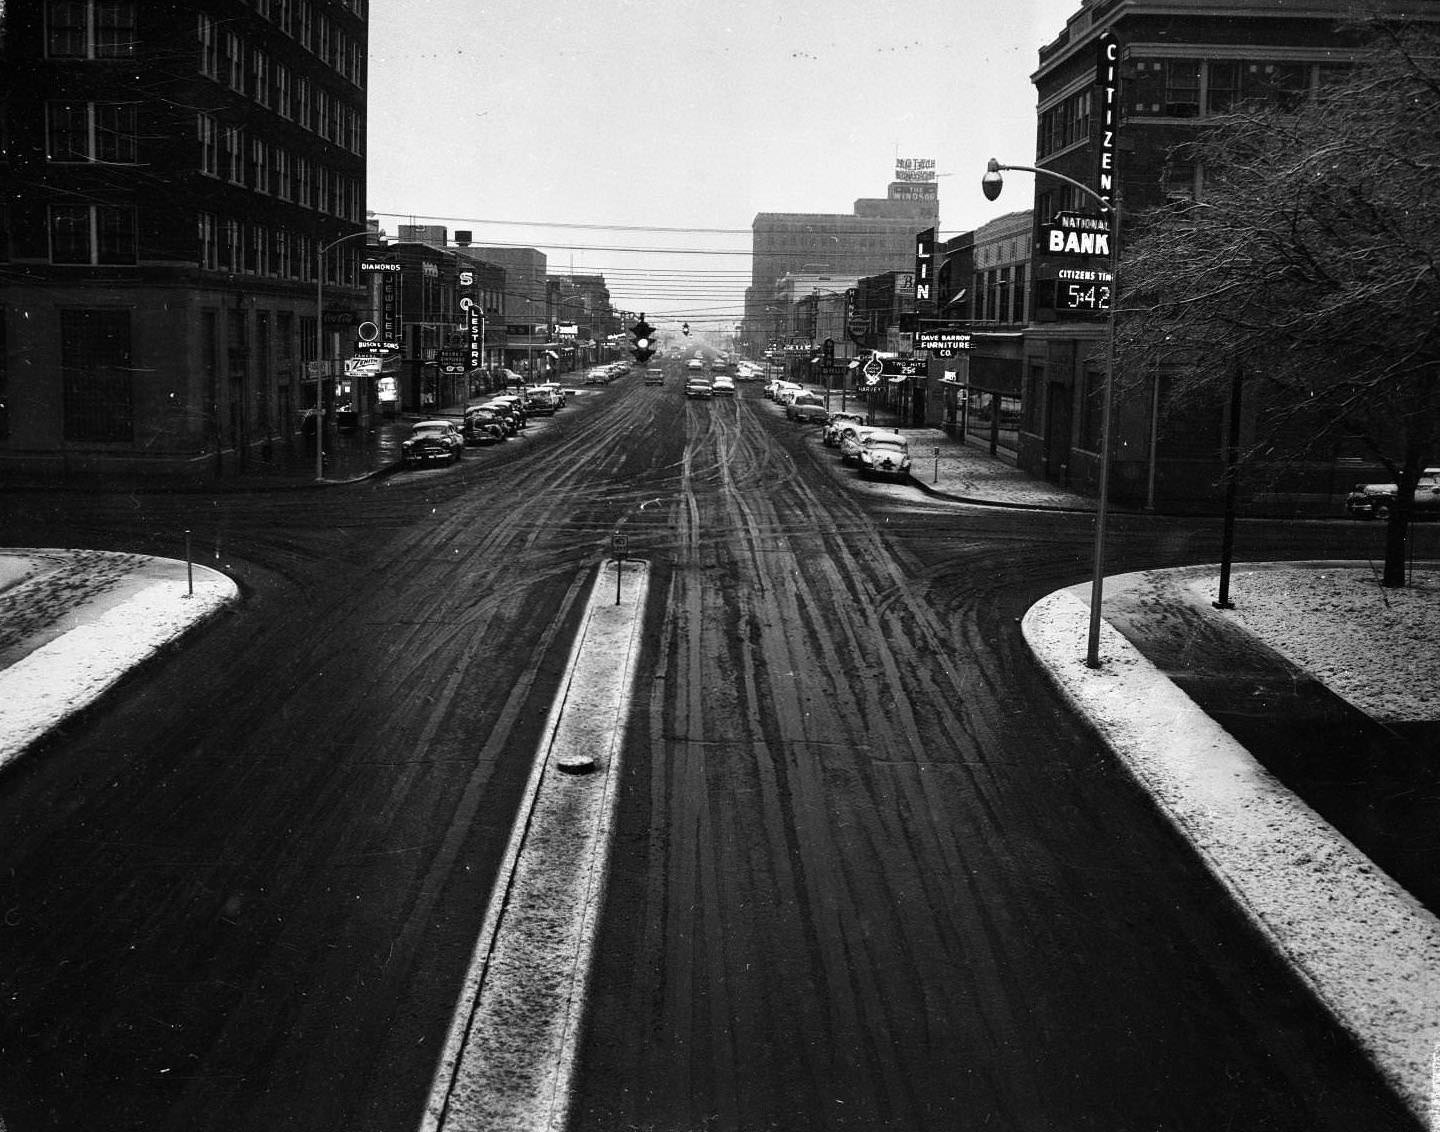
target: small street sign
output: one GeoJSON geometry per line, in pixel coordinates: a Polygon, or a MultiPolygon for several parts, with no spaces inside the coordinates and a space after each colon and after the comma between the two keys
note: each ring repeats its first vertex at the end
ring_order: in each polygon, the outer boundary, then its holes
{"type": "Polygon", "coordinates": [[[884,372],[884,364],[882,360],[878,358],[872,357],[862,365],[862,373],[873,382],[877,380],[884,372]]]}

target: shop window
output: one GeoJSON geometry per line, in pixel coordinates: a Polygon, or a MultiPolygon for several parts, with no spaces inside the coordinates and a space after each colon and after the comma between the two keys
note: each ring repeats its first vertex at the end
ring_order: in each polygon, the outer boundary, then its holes
{"type": "Polygon", "coordinates": [[[134,430],[130,311],[123,310],[93,309],[71,309],[60,311],[61,363],[63,395],[63,430],[66,441],[87,442],[132,442],[134,430]]]}

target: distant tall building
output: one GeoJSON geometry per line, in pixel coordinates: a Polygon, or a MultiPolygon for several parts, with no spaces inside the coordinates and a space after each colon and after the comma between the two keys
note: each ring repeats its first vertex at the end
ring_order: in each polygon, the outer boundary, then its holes
{"type": "MultiPolygon", "coordinates": [[[[0,466],[50,474],[82,467],[95,470],[194,467],[218,472],[294,435],[317,390],[304,365],[320,349],[327,358],[350,353],[356,318],[368,317],[359,270],[365,227],[365,101],[367,20],[365,0],[245,5],[228,0],[164,3],[147,0],[38,0],[0,7],[0,161],[6,187],[0,209],[0,466]],[[316,327],[317,260],[326,248],[323,270],[325,314],[316,327]]],[[[345,395],[363,400],[369,390],[358,387],[345,395]]]]}
{"type": "Polygon", "coordinates": [[[889,185],[887,198],[856,200],[851,214],[759,213],[752,223],[752,281],[746,292],[744,337],[754,342],[765,337],[775,320],[765,309],[772,304],[774,281],[788,274],[815,274],[863,276],[891,270],[911,270],[915,259],[915,234],[938,223],[939,210],[937,186],[933,180],[897,180],[889,185]]]}

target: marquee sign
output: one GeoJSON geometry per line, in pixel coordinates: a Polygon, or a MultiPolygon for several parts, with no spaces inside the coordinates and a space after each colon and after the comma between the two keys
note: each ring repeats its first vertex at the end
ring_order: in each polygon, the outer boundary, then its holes
{"type": "Polygon", "coordinates": [[[1108,218],[1091,214],[1071,212],[1061,212],[1054,215],[1050,223],[1040,225],[1042,247],[1045,254],[1080,256],[1100,255],[1109,257],[1111,248],[1111,227],[1108,218]]]}

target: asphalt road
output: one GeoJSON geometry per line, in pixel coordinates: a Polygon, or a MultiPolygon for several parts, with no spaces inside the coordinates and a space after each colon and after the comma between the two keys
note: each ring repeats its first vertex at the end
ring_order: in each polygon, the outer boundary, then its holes
{"type": "MultiPolygon", "coordinates": [[[[413,1129],[592,567],[617,528],[652,565],[650,623],[626,748],[614,863],[578,1068],[574,1129],[1379,1129],[1412,1127],[1403,1110],[1081,724],[1071,718],[1025,651],[1017,619],[1037,596],[1087,575],[1090,518],[926,504],[909,488],[858,484],[748,386],[737,401],[690,402],[633,378],[598,391],[530,439],[471,454],[462,465],[331,490],[250,497],[1,495],[10,541],[178,554],[184,529],[246,588],[242,606],[0,779],[0,1115],[8,1129],[413,1129]]],[[[1113,570],[1215,560],[1218,524],[1135,517],[1112,520],[1113,570]]],[[[1342,553],[1349,534],[1325,523],[1245,529],[1278,557],[1342,553]]]]}

